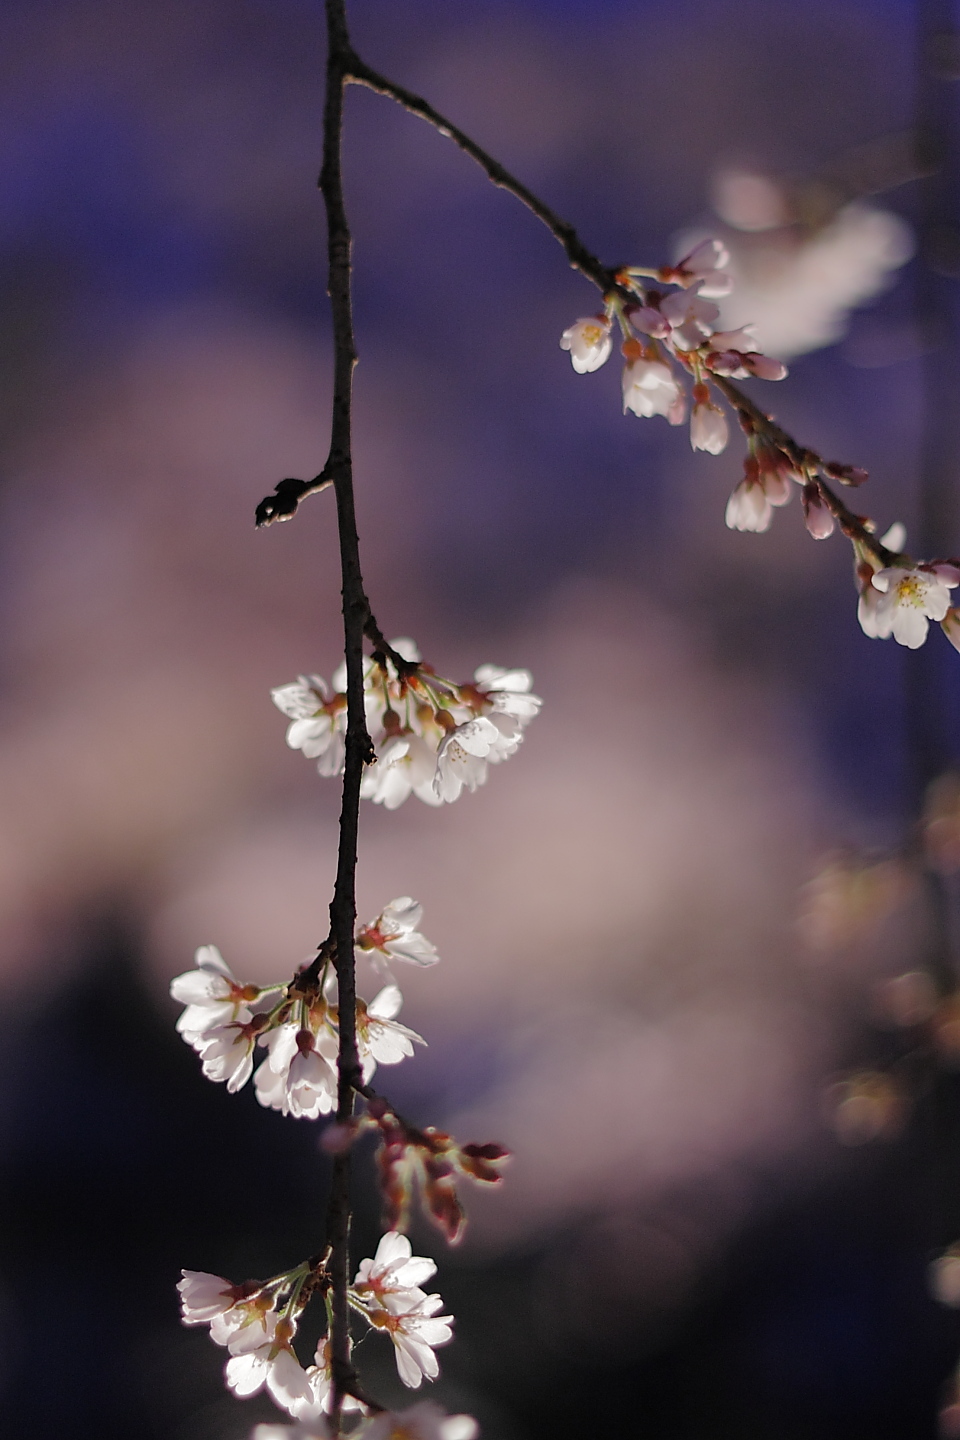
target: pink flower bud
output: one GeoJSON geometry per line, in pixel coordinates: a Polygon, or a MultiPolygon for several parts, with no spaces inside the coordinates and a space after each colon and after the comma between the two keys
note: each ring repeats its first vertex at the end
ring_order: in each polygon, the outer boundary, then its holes
{"type": "Polygon", "coordinates": [[[824,466],[826,473],[832,478],[847,486],[856,487],[862,484],[869,478],[866,470],[860,467],[841,464],[837,462],[830,462],[824,466]]]}
{"type": "Polygon", "coordinates": [[[691,447],[695,450],[701,450],[713,454],[720,454],[726,448],[729,437],[729,430],[726,418],[719,408],[709,403],[696,403],[691,416],[690,433],[691,447]]]}
{"type": "Polygon", "coordinates": [[[783,362],[758,353],[748,353],[743,356],[743,363],[746,369],[755,376],[770,381],[778,381],[786,377],[788,370],[783,362]]]}
{"type": "Polygon", "coordinates": [[[835,530],[835,519],[824,502],[817,486],[812,482],[804,485],[801,496],[806,528],[814,539],[821,540],[828,538],[835,530]]]}

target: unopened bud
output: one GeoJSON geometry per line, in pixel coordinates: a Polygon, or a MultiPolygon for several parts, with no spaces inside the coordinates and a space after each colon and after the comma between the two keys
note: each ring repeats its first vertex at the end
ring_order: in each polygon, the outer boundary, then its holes
{"type": "Polygon", "coordinates": [[[509,1157],[510,1153],[505,1147],[495,1143],[480,1144],[470,1143],[462,1147],[462,1153],[469,1156],[482,1158],[489,1161],[501,1160],[509,1157]]]}
{"type": "Polygon", "coordinates": [[[808,482],[803,488],[801,497],[806,528],[814,539],[821,540],[828,538],[835,530],[835,519],[825,504],[818,488],[814,483],[808,482]]]}
{"type": "Polygon", "coordinates": [[[856,487],[864,483],[869,477],[867,471],[860,467],[842,464],[838,462],[829,462],[822,467],[830,477],[849,487],[856,487]]]}

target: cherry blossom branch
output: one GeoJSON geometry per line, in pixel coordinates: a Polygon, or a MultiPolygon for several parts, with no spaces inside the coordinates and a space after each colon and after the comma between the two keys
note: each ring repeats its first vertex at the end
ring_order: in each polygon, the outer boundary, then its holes
{"type": "MultiPolygon", "coordinates": [[[[347,722],[337,872],[330,913],[339,1006],[338,1095],[337,1120],[345,1124],[353,1114],[354,1088],[361,1074],[356,1039],[356,995],[354,954],[355,898],[360,789],[364,766],[376,758],[364,718],[363,631],[371,617],[361,572],[353,487],[351,435],[352,377],[356,359],[351,296],[351,237],[344,202],[341,161],[344,86],[351,55],[344,0],[326,0],[328,46],[322,171],[318,182],[327,211],[329,282],[334,338],[334,378],[330,451],[322,473],[331,479],[336,497],[341,568],[347,696],[347,722]]],[[[343,1397],[356,1388],[357,1381],[350,1357],[350,1325],[348,1304],[350,1208],[350,1153],[335,1156],[327,1216],[327,1238],[332,1294],[330,1346],[333,1381],[333,1421],[338,1426],[343,1397]]]]}

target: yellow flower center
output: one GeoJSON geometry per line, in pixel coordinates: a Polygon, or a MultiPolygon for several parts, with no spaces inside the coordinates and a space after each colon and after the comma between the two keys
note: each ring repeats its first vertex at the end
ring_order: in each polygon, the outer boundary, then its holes
{"type": "Polygon", "coordinates": [[[921,608],[924,602],[924,589],[916,576],[908,575],[897,584],[897,600],[899,604],[910,605],[921,608]]]}

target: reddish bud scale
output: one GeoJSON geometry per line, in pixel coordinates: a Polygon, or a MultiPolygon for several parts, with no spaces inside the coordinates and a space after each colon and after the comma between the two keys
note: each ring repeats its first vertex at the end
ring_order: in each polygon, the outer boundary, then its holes
{"type": "Polygon", "coordinates": [[[501,1160],[509,1157],[510,1153],[506,1148],[495,1143],[476,1144],[471,1143],[461,1147],[461,1153],[466,1156],[481,1158],[491,1161],[501,1160]]]}

